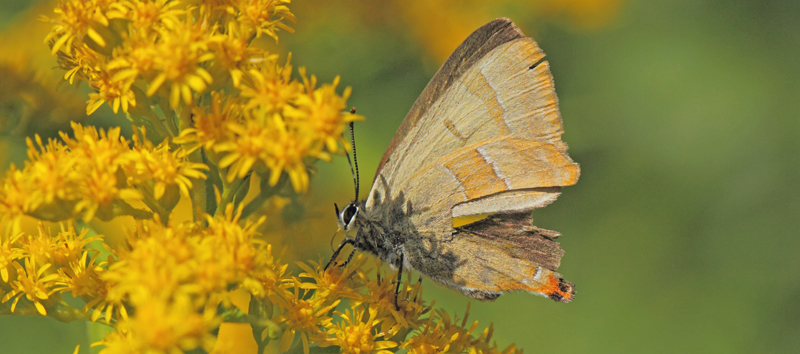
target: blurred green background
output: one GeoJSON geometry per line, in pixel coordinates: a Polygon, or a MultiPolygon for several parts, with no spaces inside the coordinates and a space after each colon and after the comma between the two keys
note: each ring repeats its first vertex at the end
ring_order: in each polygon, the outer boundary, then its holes
{"type": "MultiPolygon", "coordinates": [[[[578,295],[572,303],[562,304],[526,294],[506,294],[493,303],[472,302],[471,319],[481,321],[481,329],[493,321],[499,347],[514,343],[529,353],[679,353],[788,353],[800,351],[800,161],[797,156],[800,151],[800,1],[721,1],[707,0],[641,1],[587,0],[524,2],[447,1],[427,6],[424,1],[296,1],[297,33],[282,35],[279,52],[292,51],[293,61],[328,82],[337,75],[354,90],[349,103],[368,119],[355,126],[363,190],[367,190],[381,155],[405,114],[443,60],[471,30],[496,17],[509,17],[546,51],[554,75],[571,156],[582,166],[582,176],[577,186],[566,188],[557,202],[534,213],[536,225],[562,232],[561,245],[566,251],[559,272],[576,284],[578,295]]],[[[330,164],[320,164],[302,213],[314,223],[299,225],[293,242],[312,240],[316,248],[295,251],[303,260],[329,256],[328,239],[336,226],[331,203],[347,203],[353,195],[349,169],[343,157],[330,164]]],[[[0,321],[0,353],[70,353],[81,340],[84,324],[64,325],[48,319],[1,316],[0,321]]],[[[35,5],[6,0],[0,1],[0,44],[8,39],[35,5]]],[[[468,299],[424,280],[426,297],[452,313],[463,314],[468,299]]],[[[56,125],[34,125],[22,134],[7,134],[2,138],[3,161],[21,161],[25,158],[22,136],[56,125]]],[[[104,108],[89,122],[103,126],[128,125],[104,108]]],[[[12,94],[0,92],[5,114],[20,107],[8,104],[12,94]]]]}

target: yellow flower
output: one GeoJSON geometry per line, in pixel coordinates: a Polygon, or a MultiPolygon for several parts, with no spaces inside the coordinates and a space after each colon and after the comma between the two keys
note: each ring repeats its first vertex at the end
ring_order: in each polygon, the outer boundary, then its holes
{"type": "Polygon", "coordinates": [[[385,349],[397,347],[397,343],[392,341],[376,341],[377,338],[386,336],[385,334],[375,329],[380,321],[376,320],[377,310],[369,308],[368,318],[363,310],[359,308],[351,313],[348,309],[344,314],[337,312],[344,320],[327,331],[334,338],[329,338],[325,341],[319,344],[323,347],[333,345],[339,346],[342,350],[342,353],[355,354],[367,354],[371,353],[386,354],[391,354],[392,352],[385,349]]]}
{"type": "Polygon", "coordinates": [[[85,304],[81,311],[88,312],[93,309],[90,320],[94,322],[98,320],[102,314],[104,317],[105,323],[108,324],[114,319],[126,319],[129,317],[124,303],[127,299],[125,292],[115,291],[114,287],[115,283],[112,281],[106,281],[106,272],[104,271],[97,274],[100,281],[97,288],[98,296],[93,299],[87,301],[86,306],[85,304]]]}
{"type": "Polygon", "coordinates": [[[171,28],[162,28],[158,30],[159,38],[154,44],[153,70],[155,77],[150,81],[146,92],[147,96],[153,96],[166,82],[168,86],[167,90],[171,109],[177,108],[181,101],[186,105],[190,105],[194,99],[193,92],[202,93],[212,81],[211,75],[200,65],[214,58],[214,54],[208,49],[208,40],[210,33],[207,22],[202,19],[192,22],[191,16],[187,16],[185,21],[178,22],[171,28]]]}
{"type": "Polygon", "coordinates": [[[302,299],[304,293],[300,289],[300,283],[296,278],[294,281],[294,292],[287,294],[285,301],[281,301],[278,303],[284,311],[282,315],[277,318],[276,322],[281,323],[285,323],[286,327],[279,345],[279,351],[284,352],[289,350],[298,332],[300,333],[301,341],[303,348],[305,354],[309,354],[309,340],[316,341],[324,336],[324,330],[320,327],[325,327],[329,326],[332,320],[328,313],[340,303],[339,299],[327,305],[322,299],[302,299]]]}
{"type": "Polygon", "coordinates": [[[10,282],[11,290],[3,296],[2,301],[7,302],[14,298],[10,311],[14,311],[20,299],[24,297],[31,301],[39,313],[44,316],[47,312],[43,303],[58,289],[53,289],[55,282],[59,275],[55,274],[44,275],[52,265],[48,263],[37,270],[37,264],[26,257],[24,263],[24,267],[15,261],[12,265],[16,268],[17,274],[17,279],[10,282]]]}
{"type": "MultiPolygon", "coordinates": [[[[28,160],[22,168],[11,166],[0,185],[0,281],[0,298],[7,312],[44,315],[63,321],[101,319],[115,331],[93,346],[104,346],[101,354],[211,352],[218,335],[223,321],[250,325],[259,349],[280,337],[277,350],[310,353],[312,347],[338,346],[341,353],[388,354],[401,348],[413,352],[502,353],[491,342],[492,326],[475,336],[476,323],[469,327],[424,303],[420,283],[406,280],[399,292],[399,309],[395,309],[395,284],[380,270],[377,280],[369,280],[366,257],[360,254],[346,266],[323,270],[319,262],[298,263],[302,271],[296,278],[259,231],[290,202],[296,203],[297,194],[282,188],[287,180],[296,192],[307,191],[313,164],[350,148],[343,135],[347,124],[364,118],[348,111],[349,87],[337,93],[340,78],[321,84],[302,67],[294,79],[290,55],[282,66],[276,55],[250,45],[262,34],[277,39],[278,30],[292,31],[286,24],[296,21],[285,0],[178,1],[174,0],[60,0],[47,39],[69,83],[85,81],[92,90],[85,110],[90,114],[107,102],[116,114],[121,109],[134,125],[133,137],[124,137],[118,127],[105,130],[73,123],[73,134],[61,132],[58,139],[36,137],[27,140],[28,160]],[[77,232],[71,221],[77,218],[108,232],[110,240],[120,240],[113,228],[89,222],[95,219],[109,221],[119,216],[132,216],[135,223],[127,229],[121,242],[108,242],[87,228],[77,232]],[[55,234],[40,222],[37,233],[23,233],[23,215],[40,220],[66,221],[55,234]],[[191,203],[192,220],[186,220],[178,203],[182,199],[191,203]],[[61,297],[65,292],[86,302],[80,310],[61,297]],[[248,189],[260,179],[261,194],[248,189]],[[269,201],[274,207],[257,209],[269,201]],[[254,217],[255,210],[268,216],[254,217]]],[[[512,344],[502,354],[516,353],[512,344]]]]}
{"type": "Polygon", "coordinates": [[[212,350],[215,338],[210,331],[219,326],[219,320],[213,312],[199,312],[189,296],[178,296],[170,301],[159,297],[149,299],[138,306],[135,314],[119,324],[119,329],[131,334],[129,343],[134,352],[153,353],[179,353],[201,348],[207,352],[212,350]]]}
{"type": "Polygon", "coordinates": [[[286,64],[282,66],[277,63],[277,57],[273,56],[268,58],[258,69],[252,69],[248,71],[248,76],[246,81],[242,86],[240,96],[245,98],[245,103],[244,110],[252,116],[256,116],[260,114],[265,115],[271,113],[282,112],[285,106],[291,103],[303,91],[303,86],[297,81],[291,79],[292,70],[290,53],[287,59],[286,64]]]}
{"type": "Polygon", "coordinates": [[[123,112],[128,112],[128,106],[136,106],[136,102],[134,92],[129,89],[133,80],[115,80],[105,67],[100,67],[106,70],[99,71],[91,81],[91,87],[98,92],[89,94],[90,98],[87,104],[87,115],[91,115],[95,111],[105,102],[108,101],[114,113],[118,113],[120,106],[123,112]]]}
{"type": "Polygon", "coordinates": [[[100,341],[92,344],[91,347],[105,346],[100,352],[102,354],[134,354],[140,352],[133,346],[136,344],[133,334],[128,331],[119,330],[117,331],[108,333],[107,336],[100,341]]]}
{"type": "Polygon", "coordinates": [[[245,26],[256,31],[256,38],[260,38],[263,33],[264,33],[278,41],[277,30],[282,28],[290,33],[294,31],[282,21],[287,20],[293,23],[296,22],[295,16],[292,14],[287,6],[292,1],[288,0],[245,0],[237,3],[231,11],[238,11],[239,15],[236,20],[245,26]]]}
{"type": "Polygon", "coordinates": [[[343,136],[346,124],[354,121],[363,120],[363,116],[343,112],[347,109],[346,102],[352,92],[348,86],[340,97],[335,91],[340,81],[340,77],[335,77],[332,84],[326,84],[316,89],[316,77],[312,75],[310,80],[306,77],[305,68],[300,68],[300,73],[303,79],[306,93],[299,96],[295,102],[295,106],[286,106],[284,112],[284,116],[294,118],[291,122],[298,127],[298,130],[311,136],[313,140],[324,145],[332,153],[337,153],[339,142],[347,147],[347,143],[343,136]]]}
{"type": "Polygon", "coordinates": [[[250,47],[251,33],[241,26],[236,22],[229,22],[222,33],[217,33],[209,39],[210,47],[216,54],[216,62],[230,73],[234,88],[239,87],[245,70],[258,63],[268,60],[274,60],[278,55],[270,55],[264,51],[258,48],[250,47]]]}
{"type": "Polygon", "coordinates": [[[0,277],[3,282],[9,282],[9,274],[8,269],[12,264],[16,264],[14,261],[23,257],[22,251],[14,245],[22,234],[15,234],[17,235],[0,236],[0,277]]]}
{"type": "MultiPolygon", "coordinates": [[[[72,124],[75,135],[74,140],[62,132],[61,138],[70,149],[64,158],[57,162],[50,159],[48,164],[57,166],[66,162],[74,163],[71,170],[65,171],[53,177],[58,178],[62,175],[67,175],[66,182],[70,183],[68,190],[74,193],[63,198],[75,202],[73,212],[77,214],[83,213],[83,220],[89,220],[97,214],[102,219],[109,220],[114,214],[114,205],[116,201],[129,200],[136,200],[141,198],[141,194],[135,190],[127,187],[124,177],[118,173],[120,166],[129,163],[129,149],[127,141],[121,137],[119,128],[111,129],[107,132],[90,127],[85,128],[79,124],[72,124]]],[[[44,151],[48,156],[54,149],[44,151]]],[[[29,151],[34,151],[29,145],[29,151]]]]}
{"type": "MultiPolygon", "coordinates": [[[[90,243],[94,241],[100,241],[104,238],[100,235],[90,237],[86,237],[90,230],[89,228],[83,228],[80,233],[77,233],[72,223],[62,223],[60,232],[54,238],[57,244],[56,248],[53,252],[53,262],[60,267],[64,267],[76,262],[85,257],[85,247],[90,243]]],[[[39,229],[40,235],[45,234],[44,226],[40,222],[39,229]]],[[[49,235],[50,231],[45,233],[49,235]]]]}
{"type": "Polygon", "coordinates": [[[55,250],[58,250],[58,245],[56,240],[50,236],[49,232],[45,231],[42,223],[40,222],[38,226],[39,231],[38,235],[26,235],[20,238],[18,247],[24,257],[29,259],[36,264],[41,266],[52,262],[55,250]]]}
{"type": "Polygon", "coordinates": [[[179,16],[184,12],[175,8],[181,5],[179,1],[169,0],[142,1],[126,0],[122,0],[117,2],[113,2],[108,6],[109,10],[106,14],[109,19],[124,19],[130,21],[130,27],[139,30],[146,30],[158,27],[161,25],[171,26],[180,21],[179,16]]]}
{"type": "Polygon", "coordinates": [[[96,263],[100,252],[94,252],[93,256],[89,258],[90,251],[84,250],[80,258],[65,265],[58,268],[59,276],[56,282],[58,286],[55,290],[59,292],[63,292],[70,291],[73,297],[80,297],[88,302],[97,298],[103,289],[103,285],[100,277],[105,269],[96,263]]]}
{"type": "Polygon", "coordinates": [[[47,19],[54,24],[51,31],[45,39],[45,43],[55,40],[51,49],[52,54],[54,54],[63,48],[67,53],[71,52],[73,45],[82,44],[85,36],[88,36],[94,43],[100,47],[105,47],[106,43],[103,37],[98,31],[103,27],[107,27],[109,23],[107,18],[104,14],[106,1],[98,0],[59,0],[58,5],[53,11],[58,15],[56,19],[47,19]]]}
{"type": "Polygon", "coordinates": [[[223,141],[227,138],[226,124],[229,122],[235,122],[240,120],[242,116],[242,110],[237,98],[225,95],[221,92],[215,91],[211,93],[211,107],[201,106],[192,107],[192,127],[184,129],[180,134],[180,136],[174,139],[175,143],[188,145],[188,149],[190,152],[202,147],[213,163],[219,163],[219,159],[214,149],[216,143],[223,141]]]}
{"type": "Polygon", "coordinates": [[[148,186],[152,185],[153,194],[156,199],[161,199],[168,186],[176,186],[184,197],[189,197],[189,191],[193,185],[191,179],[206,179],[206,175],[200,170],[208,170],[207,166],[201,163],[193,163],[188,161],[184,150],[179,148],[173,152],[170,151],[170,145],[167,140],[156,146],[149,142],[140,140],[137,135],[133,137],[134,145],[132,159],[135,163],[128,170],[132,184],[137,185],[147,182],[148,186]]]}
{"type": "Polygon", "coordinates": [[[476,320],[469,329],[463,328],[466,324],[469,313],[469,303],[464,318],[460,326],[457,324],[458,318],[451,320],[450,316],[443,310],[437,310],[434,317],[431,315],[420,331],[403,343],[402,348],[408,349],[409,353],[418,354],[425,354],[447,352],[462,353],[468,350],[476,343],[480,342],[490,335],[491,331],[486,331],[482,336],[477,339],[472,339],[471,334],[476,328],[478,324],[476,320]]]}
{"type": "Polygon", "coordinates": [[[344,268],[334,265],[330,267],[325,271],[321,263],[309,262],[311,266],[301,262],[297,263],[299,267],[306,272],[298,274],[301,279],[305,278],[313,280],[313,283],[307,282],[303,282],[301,287],[305,289],[312,289],[316,291],[314,296],[327,299],[332,299],[345,297],[350,298],[355,298],[360,296],[359,292],[364,286],[364,272],[362,268],[369,258],[360,253],[344,268]]]}
{"type": "Polygon", "coordinates": [[[421,282],[412,282],[409,277],[400,288],[400,292],[397,297],[397,303],[399,310],[395,307],[395,298],[396,282],[392,281],[393,278],[386,275],[379,265],[379,273],[377,279],[368,281],[366,285],[366,293],[352,300],[351,305],[355,307],[365,303],[369,308],[378,311],[379,317],[383,319],[381,332],[394,335],[411,330],[419,328],[421,322],[420,317],[430,312],[435,301],[426,307],[422,297],[422,291],[421,282]]]}

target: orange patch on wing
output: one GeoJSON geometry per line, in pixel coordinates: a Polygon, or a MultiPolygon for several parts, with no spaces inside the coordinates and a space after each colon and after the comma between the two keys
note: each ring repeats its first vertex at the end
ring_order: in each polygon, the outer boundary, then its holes
{"type": "Polygon", "coordinates": [[[445,167],[450,170],[459,182],[463,186],[468,200],[480,197],[481,196],[504,191],[508,189],[504,181],[498,177],[493,168],[475,148],[465,152],[461,156],[446,163],[445,167]]]}
{"type": "Polygon", "coordinates": [[[574,297],[575,292],[573,284],[561,278],[557,278],[551,274],[548,275],[547,282],[541,287],[539,292],[558,302],[570,302],[574,297]]]}
{"type": "Polygon", "coordinates": [[[503,116],[505,112],[498,99],[497,94],[486,77],[482,72],[478,71],[471,76],[469,80],[465,82],[471,93],[483,102],[483,106],[487,109],[490,116],[493,120],[495,124],[500,131],[502,135],[510,135],[511,131],[503,116]]]}
{"type": "Polygon", "coordinates": [[[543,295],[557,302],[569,302],[574,298],[575,292],[573,284],[559,277],[558,274],[551,271],[542,269],[541,271],[549,273],[539,276],[545,278],[543,282],[535,281],[529,281],[534,279],[537,267],[532,267],[527,277],[522,282],[515,279],[507,278],[498,281],[496,285],[501,291],[525,291],[543,295]]]}

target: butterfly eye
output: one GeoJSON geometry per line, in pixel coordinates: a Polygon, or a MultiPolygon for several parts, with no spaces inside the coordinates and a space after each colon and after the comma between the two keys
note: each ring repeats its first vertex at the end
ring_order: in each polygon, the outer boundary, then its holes
{"type": "Polygon", "coordinates": [[[359,208],[355,203],[351,203],[346,207],[342,210],[341,217],[341,222],[345,230],[349,229],[354,219],[358,212],[359,208]]]}

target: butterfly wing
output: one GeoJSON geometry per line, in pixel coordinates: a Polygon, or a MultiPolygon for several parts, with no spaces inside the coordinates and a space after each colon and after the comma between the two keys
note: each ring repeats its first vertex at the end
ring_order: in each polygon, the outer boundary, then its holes
{"type": "MultiPolygon", "coordinates": [[[[491,262],[476,263],[473,267],[462,267],[449,274],[439,276],[426,266],[429,257],[422,257],[424,252],[462,254],[458,248],[471,249],[467,242],[477,245],[501,245],[491,259],[507,254],[500,243],[478,237],[470,232],[454,230],[452,217],[491,212],[520,212],[547,205],[559,195],[560,187],[575,184],[580,170],[566,153],[566,146],[560,139],[563,129],[552,79],[544,54],[533,40],[524,36],[509,19],[497,19],[479,28],[461,44],[432,79],[402,123],[382,159],[366,204],[367,210],[386,200],[406,199],[409,210],[405,210],[421,241],[418,245],[407,241],[405,246],[408,263],[428,276],[445,283],[454,281],[454,273],[492,266],[491,262]]],[[[535,261],[513,256],[531,272],[535,272],[538,266],[535,261]]],[[[470,288],[474,279],[465,273],[457,276],[462,288],[470,288]]],[[[465,258],[458,262],[475,262],[465,258]]],[[[483,247],[488,252],[497,248],[483,247]]]]}
{"type": "Polygon", "coordinates": [[[564,252],[553,238],[558,237],[558,233],[533,227],[529,213],[497,214],[466,226],[457,228],[455,233],[449,238],[434,237],[430,234],[422,234],[418,237],[406,241],[405,248],[405,256],[411,266],[429,277],[453,288],[472,298],[483,300],[493,300],[506,291],[524,291],[548,297],[559,302],[568,302],[573,299],[575,293],[573,284],[565,280],[555,271],[560,263],[560,259],[564,252]]]}

